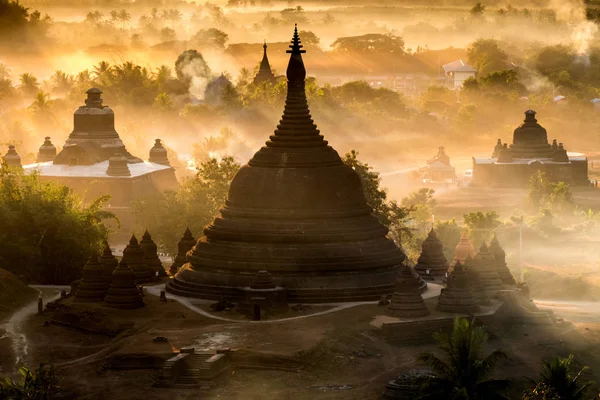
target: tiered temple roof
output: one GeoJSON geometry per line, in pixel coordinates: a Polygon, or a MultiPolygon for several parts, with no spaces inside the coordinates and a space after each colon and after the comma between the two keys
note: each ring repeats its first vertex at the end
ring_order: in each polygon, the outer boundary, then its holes
{"type": "Polygon", "coordinates": [[[126,259],[122,259],[118,266],[113,273],[111,283],[104,301],[107,306],[120,309],[136,309],[144,306],[144,302],[142,298],[139,290],[135,282],[136,277],[132,270],[128,267],[126,259]]]}
{"type": "Polygon", "coordinates": [[[396,282],[395,290],[392,296],[391,301],[387,308],[388,314],[398,317],[409,318],[420,317],[429,315],[429,311],[426,306],[422,297],[420,289],[418,284],[415,280],[410,269],[407,267],[402,267],[398,278],[396,282]]]}
{"type": "Polygon", "coordinates": [[[17,168],[22,168],[21,156],[17,153],[14,145],[9,145],[8,147],[8,151],[3,157],[4,162],[5,162],[8,167],[17,168]]]}
{"type": "Polygon", "coordinates": [[[473,260],[469,254],[465,261],[464,266],[467,272],[469,279],[470,286],[473,294],[479,306],[480,305],[490,305],[490,300],[486,293],[485,289],[473,265],[473,260]]]}
{"type": "Polygon", "coordinates": [[[515,286],[516,282],[509,269],[506,263],[506,254],[501,246],[495,234],[489,248],[490,253],[494,256],[496,269],[500,278],[504,284],[515,286]]]}
{"type": "Polygon", "coordinates": [[[75,301],[86,302],[102,302],[106,295],[111,282],[110,278],[106,273],[104,266],[99,262],[98,255],[94,253],[89,259],[82,271],[82,278],[75,294],[75,301]]]}
{"type": "Polygon", "coordinates": [[[266,143],[234,177],[224,206],[188,255],[189,262],[167,285],[167,290],[175,293],[207,298],[216,290],[227,290],[227,295],[235,299],[242,295],[240,288],[248,287],[257,271],[268,270],[277,286],[285,287],[291,301],[329,302],[377,299],[393,292],[398,268],[406,256],[386,235],[388,231],[374,216],[365,199],[358,174],[343,162],[339,155],[323,138],[310,115],[305,92],[306,72],[302,57],[303,49],[296,28],[289,52],[290,56],[287,72],[288,87],[284,113],[277,128],[266,143]]]}
{"type": "Polygon", "coordinates": [[[52,143],[50,137],[45,137],[44,143],[39,149],[37,158],[37,162],[44,162],[53,161],[57,154],[57,149],[52,143]]]}
{"type": "Polygon", "coordinates": [[[259,70],[253,81],[253,85],[257,85],[264,82],[274,83],[276,79],[271,69],[269,61],[267,55],[267,45],[265,40],[263,47],[264,51],[263,52],[263,57],[259,67],[259,70]]]}
{"type": "Polygon", "coordinates": [[[460,262],[456,262],[454,269],[449,275],[447,281],[447,287],[443,289],[438,301],[437,308],[440,311],[461,314],[470,314],[478,311],[479,307],[471,289],[470,280],[464,267],[460,262]]]}
{"type": "Polygon", "coordinates": [[[422,251],[417,263],[415,269],[425,280],[442,280],[447,274],[449,265],[443,253],[443,244],[438,238],[434,229],[432,228],[422,245],[422,251]]]}
{"type": "Polygon", "coordinates": [[[452,267],[459,261],[464,264],[468,257],[474,258],[476,254],[474,247],[469,238],[467,233],[464,231],[460,239],[460,240],[455,249],[455,255],[453,260],[451,264],[452,267]]]}
{"type": "Polygon", "coordinates": [[[484,242],[473,260],[473,266],[478,275],[480,280],[483,285],[488,296],[493,297],[497,294],[498,291],[503,289],[503,284],[496,269],[496,263],[495,258],[489,251],[488,247],[484,242]]]}
{"type": "Polygon", "coordinates": [[[152,240],[151,236],[147,230],[146,230],[142,237],[142,241],[138,242],[144,253],[144,258],[153,275],[161,277],[167,276],[166,272],[162,265],[157,252],[157,247],[156,243],[152,240]]]}
{"type": "Polygon", "coordinates": [[[152,274],[151,269],[146,263],[144,251],[140,246],[136,237],[133,234],[129,243],[123,251],[123,258],[126,262],[128,266],[133,272],[135,275],[136,284],[152,281],[152,274]]]}
{"type": "Polygon", "coordinates": [[[187,258],[186,254],[193,248],[197,241],[193,236],[188,226],[185,231],[183,236],[178,243],[178,252],[171,267],[169,271],[171,275],[175,275],[181,267],[187,262],[187,258]]]}

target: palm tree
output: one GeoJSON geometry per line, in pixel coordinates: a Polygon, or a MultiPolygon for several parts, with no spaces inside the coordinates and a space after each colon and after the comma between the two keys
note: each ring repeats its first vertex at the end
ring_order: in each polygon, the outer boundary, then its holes
{"type": "Polygon", "coordinates": [[[103,13],[99,11],[91,11],[87,13],[84,23],[85,22],[92,25],[97,25],[101,21],[103,17],[103,13]]]}
{"type": "Polygon", "coordinates": [[[72,90],[75,83],[73,76],[66,73],[60,70],[56,70],[54,74],[51,78],[53,92],[56,92],[63,95],[68,93],[72,90]]]}
{"type": "Polygon", "coordinates": [[[124,31],[126,23],[130,22],[131,18],[131,15],[124,9],[123,9],[119,11],[118,17],[121,22],[123,23],[122,27],[124,31]]]}
{"type": "Polygon", "coordinates": [[[41,363],[37,370],[30,370],[25,367],[21,367],[19,371],[22,377],[22,382],[18,382],[13,380],[8,377],[2,377],[0,380],[0,398],[25,399],[50,399],[62,390],[58,385],[58,379],[55,373],[54,366],[41,363]]]}
{"type": "Polygon", "coordinates": [[[38,116],[51,115],[52,101],[49,94],[41,91],[39,91],[36,95],[33,102],[29,107],[29,109],[34,115],[38,116]]]}
{"type": "Polygon", "coordinates": [[[25,73],[20,76],[20,88],[23,93],[27,96],[33,97],[39,90],[39,85],[38,81],[36,77],[29,73],[25,73]]]}
{"type": "Polygon", "coordinates": [[[536,387],[530,391],[525,393],[524,398],[529,398],[534,399],[540,392],[549,393],[561,400],[582,400],[590,384],[589,382],[585,383],[580,382],[581,375],[588,370],[587,366],[583,367],[579,372],[574,375],[570,372],[574,358],[572,354],[567,357],[557,357],[549,361],[544,361],[542,367],[540,374],[540,381],[536,383],[536,387]]]}
{"type": "Polygon", "coordinates": [[[7,65],[1,62],[0,63],[0,81],[6,80],[10,79],[11,75],[11,72],[7,65]]]}
{"type": "Polygon", "coordinates": [[[156,70],[153,75],[154,80],[158,87],[162,89],[166,83],[172,76],[172,69],[165,65],[161,65],[160,67],[156,68],[156,70]]]}
{"type": "Polygon", "coordinates": [[[420,399],[445,400],[484,400],[507,399],[502,393],[509,386],[509,381],[491,379],[490,377],[495,366],[499,360],[506,358],[505,352],[497,350],[485,357],[483,352],[488,336],[482,328],[475,326],[473,321],[457,317],[454,322],[453,331],[451,335],[438,333],[434,336],[440,349],[445,355],[444,359],[437,357],[434,353],[424,352],[417,359],[431,368],[436,377],[424,383],[420,399]]]}
{"type": "Polygon", "coordinates": [[[109,14],[110,16],[110,21],[114,23],[115,22],[119,21],[119,11],[115,10],[111,10],[109,14]]]}

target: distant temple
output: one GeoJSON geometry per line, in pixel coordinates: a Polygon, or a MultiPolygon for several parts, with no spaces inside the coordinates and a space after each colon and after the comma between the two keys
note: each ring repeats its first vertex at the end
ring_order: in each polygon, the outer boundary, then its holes
{"type": "Polygon", "coordinates": [[[271,69],[269,61],[267,55],[267,45],[265,40],[263,47],[264,51],[262,60],[260,64],[259,70],[253,81],[254,86],[264,82],[274,83],[276,79],[271,69]]]}
{"type": "Polygon", "coordinates": [[[454,167],[452,166],[443,146],[439,146],[437,155],[431,159],[427,161],[427,166],[418,169],[421,176],[422,182],[438,182],[451,183],[456,180],[456,172],[454,167]]]}
{"type": "MultiPolygon", "coordinates": [[[[269,275],[271,286],[284,288],[289,303],[316,303],[377,300],[394,292],[399,269],[406,257],[402,251],[387,235],[388,229],[376,219],[365,199],[358,174],[343,162],[339,155],[324,139],[310,115],[305,90],[306,72],[302,57],[303,50],[296,28],[292,42],[287,73],[287,95],[283,115],[276,129],[267,142],[233,178],[224,206],[211,224],[204,229],[204,234],[187,254],[187,262],[166,285],[167,291],[179,295],[217,300],[244,301],[258,274],[269,275]]],[[[261,308],[258,298],[254,305],[261,308]]]]}
{"type": "MultiPolygon", "coordinates": [[[[158,139],[149,153],[151,161],[144,161],[128,152],[114,126],[114,113],[111,108],[102,104],[101,90],[93,87],[87,91],[86,103],[74,112],[74,128],[59,154],[47,136],[37,156],[38,163],[23,166],[26,173],[38,171],[42,179],[58,182],[72,188],[88,201],[104,195],[111,195],[109,202],[112,211],[120,217],[124,230],[130,226],[129,206],[132,199],[168,189],[176,189],[177,185],[175,174],[166,157],[166,151],[158,139]]],[[[15,163],[12,156],[11,163],[15,163]]]]}
{"type": "Polygon", "coordinates": [[[555,139],[551,145],[548,141],[546,129],[539,125],[535,117],[536,112],[528,109],[525,113],[525,119],[523,124],[514,130],[513,143],[509,146],[498,139],[491,158],[473,158],[473,176],[472,185],[483,186],[518,187],[527,185],[531,176],[538,171],[544,171],[552,181],[562,181],[574,185],[588,185],[588,167],[587,158],[580,154],[568,154],[562,143],[558,143],[555,139]]]}

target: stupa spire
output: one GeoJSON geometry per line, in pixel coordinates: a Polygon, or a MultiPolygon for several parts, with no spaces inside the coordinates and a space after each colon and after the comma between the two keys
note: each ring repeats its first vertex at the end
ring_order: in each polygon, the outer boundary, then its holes
{"type": "Polygon", "coordinates": [[[425,279],[430,280],[441,280],[445,277],[448,270],[448,263],[443,253],[443,244],[438,238],[433,226],[432,227],[427,237],[422,245],[422,252],[414,269],[425,279]]]}

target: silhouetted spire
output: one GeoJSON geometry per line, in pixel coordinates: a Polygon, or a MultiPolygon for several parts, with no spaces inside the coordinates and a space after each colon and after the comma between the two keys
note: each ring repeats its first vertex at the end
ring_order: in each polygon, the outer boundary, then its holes
{"type": "Polygon", "coordinates": [[[275,83],[275,77],[271,69],[267,54],[267,45],[265,40],[263,47],[263,56],[262,60],[260,64],[259,70],[252,83],[255,85],[265,82],[275,83]]]}
{"type": "MultiPolygon", "coordinates": [[[[290,49],[285,52],[291,54],[290,59],[288,65],[286,74],[288,79],[288,93],[289,91],[289,83],[294,82],[300,82],[304,83],[304,80],[306,76],[306,71],[303,62],[301,54],[306,53],[306,50],[303,50],[303,45],[302,45],[298,34],[297,25],[295,25],[294,34],[291,42],[290,49]]],[[[302,87],[304,91],[304,84],[302,87]]]]}

